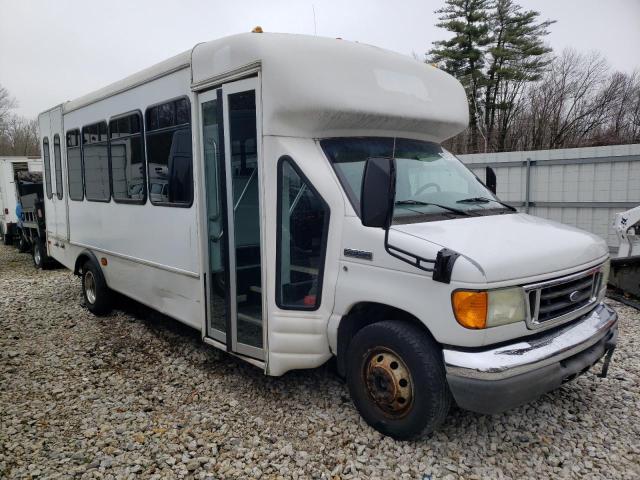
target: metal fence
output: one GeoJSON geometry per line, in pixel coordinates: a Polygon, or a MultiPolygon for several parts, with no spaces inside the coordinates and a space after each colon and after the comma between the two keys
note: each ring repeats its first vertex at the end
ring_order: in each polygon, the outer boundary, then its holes
{"type": "Polygon", "coordinates": [[[640,144],[598,147],[460,155],[460,159],[482,180],[486,180],[486,167],[491,167],[496,175],[498,196],[504,201],[530,214],[572,225],[591,232],[605,239],[611,250],[617,250],[618,242],[612,227],[614,213],[624,211],[640,205],[640,144]]]}

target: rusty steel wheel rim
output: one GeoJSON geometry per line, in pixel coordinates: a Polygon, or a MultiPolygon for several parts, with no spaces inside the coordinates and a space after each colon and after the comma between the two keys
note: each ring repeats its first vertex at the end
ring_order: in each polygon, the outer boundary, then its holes
{"type": "Polygon", "coordinates": [[[413,384],[410,372],[401,357],[390,349],[379,347],[369,352],[363,370],[363,375],[369,396],[378,407],[387,415],[396,418],[402,417],[410,410],[413,399],[413,384]]]}

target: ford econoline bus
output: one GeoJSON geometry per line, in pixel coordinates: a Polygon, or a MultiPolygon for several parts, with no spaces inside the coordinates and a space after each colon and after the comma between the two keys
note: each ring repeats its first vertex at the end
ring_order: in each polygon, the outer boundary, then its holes
{"type": "Polygon", "coordinates": [[[402,55],[345,40],[281,34],[247,33],[208,42],[97,91],[47,110],[39,118],[43,149],[59,143],[63,147],[44,155],[48,183],[46,206],[48,253],[81,277],[86,307],[97,315],[108,313],[115,290],[201,331],[203,341],[251,363],[270,375],[320,366],[335,356],[358,411],[371,426],[396,439],[410,439],[430,433],[443,421],[453,401],[464,409],[492,413],[529,401],[579,375],[616,346],[617,314],[603,303],[609,269],[609,253],[603,241],[589,233],[520,213],[503,203],[440,143],[466,128],[469,112],[462,84],[441,70],[402,55]]]}

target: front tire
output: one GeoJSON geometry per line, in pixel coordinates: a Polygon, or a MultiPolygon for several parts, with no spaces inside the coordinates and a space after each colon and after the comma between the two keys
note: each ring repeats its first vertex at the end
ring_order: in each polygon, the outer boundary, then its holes
{"type": "Polygon", "coordinates": [[[85,304],[89,310],[95,315],[100,316],[108,314],[112,308],[112,297],[110,289],[107,286],[101,271],[92,261],[86,261],[82,268],[82,287],[85,304]]]}
{"type": "Polygon", "coordinates": [[[405,321],[384,321],[372,324],[360,330],[351,341],[348,348],[347,369],[347,382],[352,399],[358,411],[368,424],[383,434],[399,440],[408,440],[424,437],[430,434],[444,421],[451,404],[451,397],[446,380],[440,346],[421,328],[405,321]]]}

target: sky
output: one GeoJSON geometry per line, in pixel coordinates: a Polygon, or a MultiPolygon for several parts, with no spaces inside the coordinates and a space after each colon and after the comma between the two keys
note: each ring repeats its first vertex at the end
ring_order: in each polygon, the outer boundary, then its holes
{"type": "MultiPolygon", "coordinates": [[[[436,27],[437,19],[434,11],[443,5],[444,0],[238,0],[231,1],[180,0],[56,0],[0,0],[0,84],[7,88],[20,104],[15,112],[30,118],[51,107],[85,94],[192,47],[197,43],[237,33],[247,32],[259,24],[264,31],[312,34],[367,43],[409,55],[423,56],[433,41],[446,38],[448,33],[436,27]]],[[[580,52],[600,51],[614,69],[629,72],[640,67],[640,0],[518,0],[522,8],[539,10],[542,19],[557,19],[546,42],[557,51],[570,46],[580,52]]]]}

